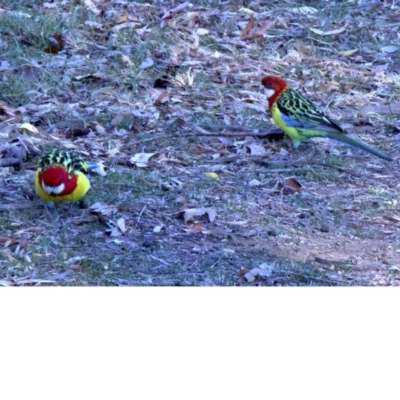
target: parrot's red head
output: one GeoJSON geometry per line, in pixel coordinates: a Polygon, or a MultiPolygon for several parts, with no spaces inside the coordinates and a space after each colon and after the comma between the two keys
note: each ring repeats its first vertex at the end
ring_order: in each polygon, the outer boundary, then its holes
{"type": "Polygon", "coordinates": [[[51,165],[44,170],[39,172],[39,181],[42,188],[46,193],[52,196],[62,196],[70,194],[73,192],[77,185],[77,175],[70,176],[67,170],[63,166],[59,165],[51,165]]]}
{"type": "Polygon", "coordinates": [[[272,76],[266,76],[262,79],[261,83],[265,88],[265,93],[268,98],[268,99],[270,110],[279,95],[288,87],[288,84],[282,79],[278,77],[272,76]]]}

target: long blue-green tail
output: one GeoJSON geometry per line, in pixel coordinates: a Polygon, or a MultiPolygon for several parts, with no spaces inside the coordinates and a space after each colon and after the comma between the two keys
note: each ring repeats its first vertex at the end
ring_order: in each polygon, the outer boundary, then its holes
{"type": "Polygon", "coordinates": [[[393,159],[387,155],[383,153],[371,146],[353,137],[346,134],[338,133],[334,132],[330,132],[325,136],[327,137],[349,145],[356,147],[385,160],[389,161],[393,161],[393,159]]]}

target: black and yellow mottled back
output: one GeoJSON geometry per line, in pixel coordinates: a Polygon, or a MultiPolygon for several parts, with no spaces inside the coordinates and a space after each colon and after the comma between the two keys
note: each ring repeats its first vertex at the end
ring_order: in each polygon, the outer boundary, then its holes
{"type": "Polygon", "coordinates": [[[288,87],[280,95],[276,102],[283,119],[288,126],[300,128],[312,129],[331,132],[344,132],[343,129],[318,109],[316,105],[298,92],[295,91],[288,87]]]}
{"type": "Polygon", "coordinates": [[[68,172],[71,176],[78,171],[79,171],[85,174],[89,171],[87,165],[80,155],[75,152],[57,149],[43,155],[39,161],[39,169],[42,170],[46,169],[48,166],[56,164],[62,165],[68,172]]]}

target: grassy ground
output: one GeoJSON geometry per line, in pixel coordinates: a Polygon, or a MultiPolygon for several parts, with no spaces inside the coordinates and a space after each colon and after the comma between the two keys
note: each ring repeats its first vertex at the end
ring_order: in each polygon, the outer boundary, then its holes
{"type": "Polygon", "coordinates": [[[400,45],[398,40],[400,7],[394,2],[303,2],[236,2],[202,1],[190,3],[157,1],[149,2],[57,1],[46,3],[26,0],[0,5],[0,119],[0,285],[396,285],[400,282],[398,137],[400,114],[400,45]],[[266,110],[266,100],[259,88],[261,77],[267,74],[281,75],[347,129],[395,158],[390,164],[363,152],[326,140],[313,140],[294,150],[289,139],[268,134],[264,131],[273,128],[266,110]],[[91,175],[92,188],[86,197],[87,208],[61,203],[51,210],[34,195],[33,176],[40,151],[55,147],[76,149],[87,159],[105,163],[107,176],[91,175]],[[134,162],[144,152],[144,164],[134,162]]]}

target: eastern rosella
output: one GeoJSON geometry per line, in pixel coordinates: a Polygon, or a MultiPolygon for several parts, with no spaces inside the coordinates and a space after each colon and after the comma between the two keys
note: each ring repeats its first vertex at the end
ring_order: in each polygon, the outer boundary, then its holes
{"type": "Polygon", "coordinates": [[[328,117],[312,102],[296,91],[290,88],[284,80],[278,77],[272,76],[266,76],[261,81],[265,89],[266,96],[268,97],[269,107],[274,123],[281,129],[293,140],[294,147],[298,147],[301,142],[314,137],[327,137],[361,149],[388,161],[393,161],[392,158],[363,142],[353,137],[346,134],[343,129],[328,117]]]}
{"type": "Polygon", "coordinates": [[[48,202],[76,201],[82,198],[90,188],[90,182],[86,175],[88,171],[88,165],[78,154],[71,151],[59,150],[54,150],[43,155],[39,161],[38,168],[35,175],[35,188],[38,195],[44,200],[48,202]]]}

